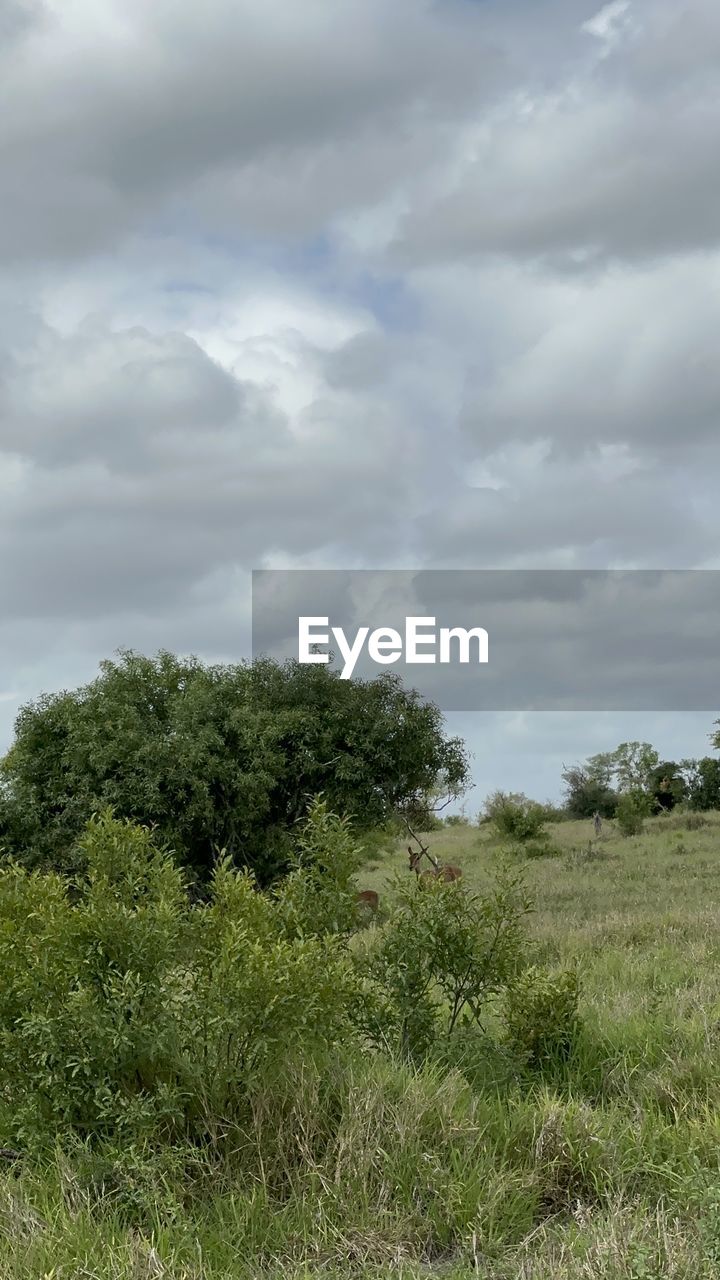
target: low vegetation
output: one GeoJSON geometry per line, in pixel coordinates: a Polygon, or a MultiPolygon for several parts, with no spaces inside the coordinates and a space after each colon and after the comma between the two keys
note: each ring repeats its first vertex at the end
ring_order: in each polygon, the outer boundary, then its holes
{"type": "Polygon", "coordinates": [[[0,1274],[9,1277],[104,1277],[422,1276],[560,1279],[715,1276],[720,1263],[718,1123],[720,1096],[716,1024],[720,1012],[718,816],[670,815],[647,819],[643,834],[629,841],[608,822],[597,841],[586,823],[565,822],[550,831],[562,854],[507,870],[502,844],[491,826],[450,828],[432,837],[437,857],[463,866],[463,883],[416,886],[402,845],[358,869],[359,852],[348,830],[320,801],[311,811],[289,880],[258,894],[247,874],[219,864],[207,903],[190,905],[177,867],[143,829],[104,814],[84,835],[86,870],[72,881],[10,865],[0,876],[0,914],[5,972],[2,994],[2,1143],[0,1274]],[[378,889],[382,916],[365,930],[354,919],[354,882],[378,889]]]}
{"type": "MultiPolygon", "coordinates": [[[[402,733],[394,749],[405,836],[388,828],[390,790],[375,796],[380,825],[370,830],[335,810],[342,788],[376,785],[354,775],[346,756],[328,796],[305,797],[299,821],[282,809],[282,859],[271,862],[266,821],[252,857],[170,842],[171,832],[186,832],[200,792],[189,787],[186,812],[169,808],[171,751],[151,762],[131,731],[111,772],[107,726],[99,737],[114,795],[167,804],[166,819],[155,823],[106,804],[87,816],[92,787],[68,815],[59,800],[72,761],[91,749],[82,697],[29,710],[5,765],[2,820],[6,846],[0,869],[0,1278],[7,1280],[259,1280],[272,1277],[543,1280],[714,1280],[720,1272],[720,813],[691,799],[712,794],[714,771],[701,762],[659,762],[647,744],[627,744],[578,768],[606,797],[578,821],[561,812],[514,794],[490,797],[481,822],[428,820],[433,792],[424,782],[442,756],[445,783],[460,783],[465,754],[443,735],[440,718],[414,707],[428,731],[416,757],[402,733]],[[417,850],[462,877],[415,876],[408,862],[408,830],[417,850]],[[35,842],[45,804],[55,823],[44,846],[35,842]],[[24,829],[19,803],[32,800],[24,829]]],[[[278,738],[278,726],[304,725],[307,779],[332,738],[341,747],[347,708],[310,744],[309,701],[290,669],[264,670],[279,700],[265,727],[275,743],[273,786],[286,804],[297,737],[278,738]]],[[[155,748],[175,740],[194,699],[210,696],[204,674],[166,716],[159,692],[152,707],[155,748]]],[[[131,673],[145,700],[154,666],[135,668],[130,657],[117,675],[128,714],[131,673]]],[[[399,707],[393,683],[364,693],[365,706],[399,707]]],[[[222,760],[209,737],[204,762],[222,760]]]]}

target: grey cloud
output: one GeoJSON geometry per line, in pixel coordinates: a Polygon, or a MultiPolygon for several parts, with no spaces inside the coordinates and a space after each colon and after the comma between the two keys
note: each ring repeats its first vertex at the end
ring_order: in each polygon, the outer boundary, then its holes
{"type": "MultiPolygon", "coordinates": [[[[413,164],[413,135],[427,135],[439,121],[487,93],[483,78],[497,84],[499,57],[486,47],[481,20],[407,0],[388,6],[378,0],[340,0],[330,8],[313,0],[298,4],[213,1],[201,9],[173,4],[147,5],[136,2],[123,6],[122,19],[99,2],[86,24],[79,9],[39,16],[26,35],[20,56],[7,55],[3,71],[6,108],[0,133],[3,149],[3,231],[0,247],[7,254],[85,254],[152,218],[183,217],[197,207],[212,221],[213,197],[223,193],[220,221],[242,211],[234,232],[261,231],[280,212],[292,226],[292,205],[304,206],[310,191],[328,181],[338,206],[366,198],[352,176],[370,168],[370,190],[388,182],[411,138],[407,163],[413,164]],[[395,142],[383,161],[388,137],[395,142]]],[[[320,189],[311,207],[322,210],[328,201],[320,189]]]]}
{"type": "Polygon", "coordinates": [[[42,11],[40,3],[23,2],[23,0],[3,0],[0,4],[0,36],[8,49],[10,42],[20,38],[33,25],[42,11]]]}
{"type": "Polygon", "coordinates": [[[685,259],[638,273],[616,272],[591,283],[560,291],[529,280],[526,287],[531,316],[522,339],[487,371],[468,381],[462,419],[469,447],[480,453],[496,451],[504,441],[547,439],[562,453],[580,454],[599,445],[624,443],[641,456],[671,455],[687,458],[688,443],[708,448],[716,441],[720,409],[720,376],[713,343],[719,315],[714,273],[702,261],[685,259]]]}
{"type": "Polygon", "coordinates": [[[197,444],[235,418],[241,422],[242,389],[235,379],[211,361],[203,350],[184,334],[154,335],[140,328],[118,333],[88,322],[80,332],[64,337],[43,326],[31,351],[5,355],[0,401],[0,448],[51,465],[83,459],[104,459],[117,468],[133,470],[165,462],[159,439],[165,433],[194,433],[197,444]]]}
{"type": "Polygon", "coordinates": [[[443,507],[429,510],[418,523],[425,560],[437,566],[553,565],[561,567],[621,565],[631,563],[661,567],[689,565],[720,551],[720,542],[709,519],[703,519],[687,502],[674,474],[655,470],[618,479],[603,478],[590,466],[581,464],[570,469],[552,464],[539,467],[533,479],[510,482],[505,489],[459,488],[443,507]]]}
{"type": "Polygon", "coordinates": [[[327,357],[325,364],[326,375],[331,385],[352,389],[357,388],[364,390],[368,385],[386,379],[393,367],[390,345],[384,335],[366,331],[357,335],[327,357]]]}
{"type": "Polygon", "coordinates": [[[561,800],[563,790],[561,774],[564,767],[598,752],[613,750],[620,742],[633,740],[650,741],[658,749],[661,759],[681,759],[708,754],[712,715],[707,713],[619,713],[596,711],[592,715],[536,712],[511,716],[491,714],[455,714],[448,717],[449,731],[463,735],[475,748],[474,768],[475,788],[467,798],[467,813],[472,816],[479,811],[485,798],[495,790],[523,791],[539,799],[561,800]]]}
{"type": "Polygon", "coordinates": [[[651,260],[663,255],[716,247],[720,236],[720,175],[714,160],[720,140],[720,104],[715,76],[720,45],[720,12],[711,0],[694,0],[681,7],[664,0],[630,0],[627,33],[593,66],[577,63],[565,69],[565,77],[507,103],[486,118],[466,146],[466,160],[458,177],[408,212],[398,229],[395,251],[401,261],[445,260],[497,254],[520,258],[543,258],[564,270],[584,270],[612,260],[651,260]]]}
{"type": "Polygon", "coordinates": [[[275,404],[272,388],[239,380],[212,362],[193,340],[179,334],[154,334],[138,329],[115,332],[90,324],[68,337],[42,325],[31,348],[6,357],[2,438],[6,467],[16,469],[0,511],[0,583],[5,617],[97,617],[129,608],[152,613],[167,609],[222,566],[249,566],[268,555],[382,553],[398,523],[392,509],[395,477],[401,467],[410,480],[417,470],[404,456],[404,441],[380,407],[372,411],[327,389],[290,420],[275,404]]]}

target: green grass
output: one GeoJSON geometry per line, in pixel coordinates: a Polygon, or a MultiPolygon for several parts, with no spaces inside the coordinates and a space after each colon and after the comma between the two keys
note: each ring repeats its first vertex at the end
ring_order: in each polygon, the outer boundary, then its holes
{"type": "MultiPolygon", "coordinates": [[[[283,1096],[257,1097],[253,1122],[222,1159],[197,1148],[157,1153],[77,1150],[0,1166],[0,1280],[69,1280],[76,1277],[122,1280],[327,1276],[484,1277],[495,1280],[714,1280],[720,1273],[720,820],[720,813],[691,830],[682,815],[654,819],[641,837],[621,838],[609,822],[596,842],[590,823],[566,823],[549,829],[556,854],[522,863],[535,906],[528,928],[544,964],[579,968],[583,1029],[571,1061],[543,1080],[506,1072],[496,1062],[435,1065],[418,1074],[376,1059],[338,1060],[320,1074],[306,1074],[283,1096]]],[[[462,866],[465,884],[481,889],[491,880],[501,854],[489,830],[457,827],[426,837],[437,858],[462,866]]],[[[385,908],[391,903],[393,875],[410,876],[404,845],[368,865],[357,883],[378,890],[385,908]]]]}

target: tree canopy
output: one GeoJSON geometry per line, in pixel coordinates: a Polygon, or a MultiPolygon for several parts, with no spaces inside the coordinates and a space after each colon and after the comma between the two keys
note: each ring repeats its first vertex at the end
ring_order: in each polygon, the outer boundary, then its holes
{"type": "Polygon", "coordinates": [[[262,659],[251,664],[212,665],[162,652],[152,658],[123,650],[114,660],[103,661],[98,678],[77,690],[45,695],[23,707],[18,715],[14,743],[0,766],[0,846],[26,863],[73,868],[78,838],[92,814],[110,806],[119,817],[156,825],[158,835],[201,880],[205,879],[218,851],[224,849],[238,865],[248,865],[266,883],[285,868],[292,830],[312,796],[322,793],[333,810],[349,815],[358,832],[386,823],[397,810],[417,811],[434,787],[457,796],[467,787],[468,765],[462,741],[445,736],[441,712],[389,673],[370,681],[344,681],[326,667],[262,659]]]}

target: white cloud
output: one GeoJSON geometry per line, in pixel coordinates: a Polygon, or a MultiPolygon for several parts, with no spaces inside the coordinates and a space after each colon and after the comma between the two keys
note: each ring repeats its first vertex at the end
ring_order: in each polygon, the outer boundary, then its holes
{"type": "Polygon", "coordinates": [[[581,24],[581,29],[612,47],[620,37],[623,29],[628,25],[628,20],[631,7],[630,0],[612,0],[612,2],[604,6],[591,18],[581,24]]]}

